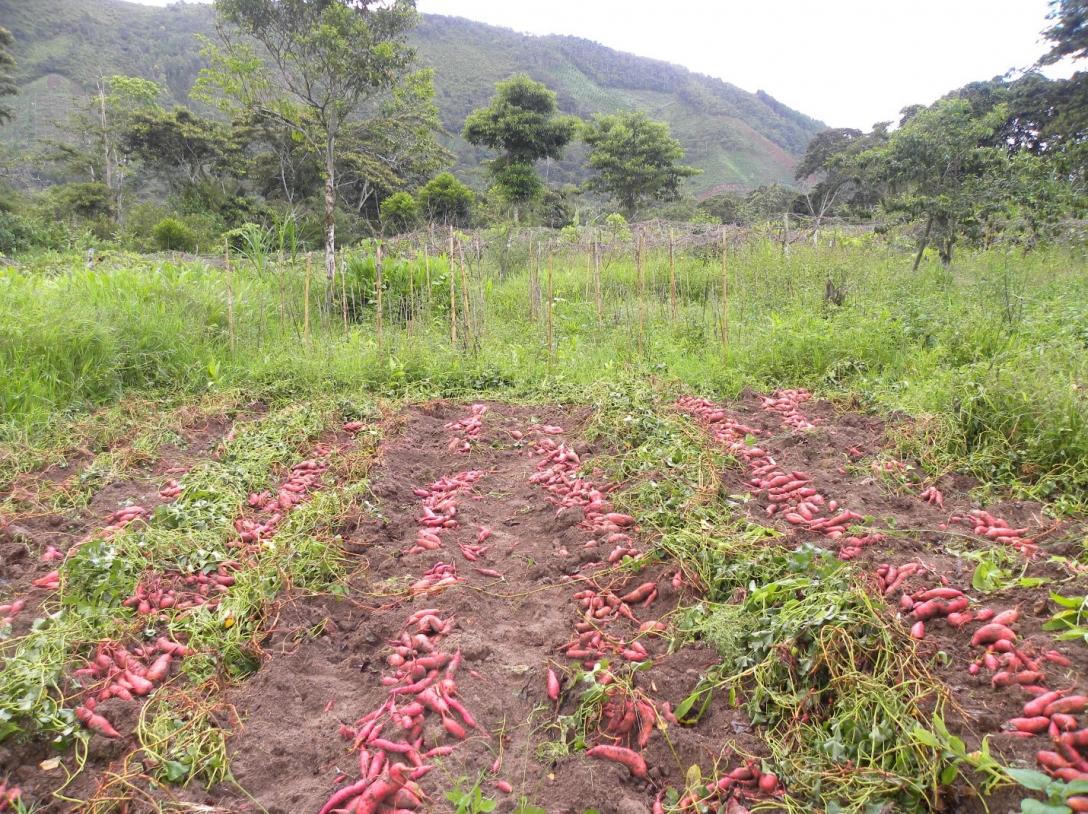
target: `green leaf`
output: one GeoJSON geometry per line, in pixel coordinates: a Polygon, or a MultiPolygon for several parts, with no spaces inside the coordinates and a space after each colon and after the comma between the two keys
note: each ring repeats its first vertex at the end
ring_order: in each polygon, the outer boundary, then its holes
{"type": "Polygon", "coordinates": [[[1063,607],[1076,610],[1081,608],[1084,603],[1084,597],[1066,597],[1052,592],[1050,595],[1050,600],[1063,607]]]}
{"type": "Polygon", "coordinates": [[[919,743],[934,749],[940,748],[940,744],[936,735],[928,730],[920,726],[916,726],[911,733],[912,738],[919,743]]]}
{"type": "Polygon", "coordinates": [[[1071,814],[1071,809],[1065,805],[1044,803],[1040,801],[1032,799],[1026,799],[1021,801],[1021,810],[1022,814],[1071,814]]]}
{"type": "Polygon", "coordinates": [[[1049,776],[1036,770],[1015,768],[1007,768],[1006,772],[1012,779],[1025,788],[1035,791],[1042,791],[1048,787],[1053,781],[1049,776]]]}

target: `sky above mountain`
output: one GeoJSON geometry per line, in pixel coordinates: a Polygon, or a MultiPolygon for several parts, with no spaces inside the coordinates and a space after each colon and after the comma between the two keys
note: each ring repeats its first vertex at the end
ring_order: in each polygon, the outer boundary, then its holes
{"type": "MultiPolygon", "coordinates": [[[[1047,25],[1048,0],[914,0],[908,3],[844,0],[816,3],[809,0],[780,0],[774,3],[754,3],[749,0],[683,0],[663,4],[654,0],[459,0],[418,0],[418,8],[425,13],[456,15],[533,34],[567,34],[587,38],[619,50],[672,62],[752,91],[763,89],[784,103],[833,126],[868,128],[876,121],[895,120],[900,109],[909,104],[929,103],[957,86],[1030,66],[1046,48],[1039,34],[1047,25]]],[[[1071,67],[1067,63],[1047,70],[1050,75],[1069,75],[1071,67]]],[[[171,0],[136,0],[151,5],[167,5],[171,0]]]]}

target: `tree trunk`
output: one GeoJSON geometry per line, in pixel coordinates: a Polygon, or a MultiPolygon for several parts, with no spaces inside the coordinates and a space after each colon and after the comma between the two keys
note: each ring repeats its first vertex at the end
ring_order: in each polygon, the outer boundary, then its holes
{"type": "Polygon", "coordinates": [[[932,214],[928,220],[927,225],[922,237],[913,265],[912,271],[917,272],[926,247],[927,247],[934,220],[932,214]]]}
{"type": "Polygon", "coordinates": [[[335,207],[336,201],[335,178],[334,142],[331,137],[327,143],[325,162],[324,207],[325,225],[325,263],[327,278],[330,283],[334,281],[336,270],[335,223],[335,207]]]}

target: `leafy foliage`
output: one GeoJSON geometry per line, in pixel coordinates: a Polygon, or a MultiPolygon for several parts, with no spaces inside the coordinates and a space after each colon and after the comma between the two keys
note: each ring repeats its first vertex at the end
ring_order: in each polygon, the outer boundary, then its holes
{"type": "Polygon", "coordinates": [[[542,186],[534,168],[535,162],[544,159],[558,159],[575,134],[576,122],[572,117],[559,115],[555,93],[544,85],[521,73],[498,83],[490,106],[474,111],[465,122],[463,136],[468,142],[501,152],[501,156],[490,163],[490,171],[497,187],[512,203],[523,205],[540,195],[542,186]]]}
{"type": "Polygon", "coordinates": [[[667,123],[652,120],[641,111],[609,116],[599,116],[583,128],[582,138],[591,148],[588,164],[598,174],[588,182],[590,187],[610,194],[628,218],[633,218],[648,201],[678,200],[683,179],[697,174],[697,169],[677,163],[684,157],[680,143],[671,137],[667,123]]]}

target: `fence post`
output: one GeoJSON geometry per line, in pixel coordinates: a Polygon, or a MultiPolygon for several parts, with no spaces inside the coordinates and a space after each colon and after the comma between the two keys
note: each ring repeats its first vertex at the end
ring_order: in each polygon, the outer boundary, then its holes
{"type": "Polygon", "coordinates": [[[312,253],[308,252],[306,258],[306,270],[304,286],[304,321],[303,332],[305,345],[309,348],[311,343],[310,316],[310,296],[312,272],[312,253]]]}
{"type": "Polygon", "coordinates": [[[594,237],[593,246],[594,272],[595,298],[597,314],[599,323],[603,322],[603,310],[601,290],[600,257],[600,245],[594,237]]]}
{"type": "Polygon", "coordinates": [[[669,235],[669,242],[668,246],[669,252],[669,288],[670,318],[675,321],[676,317],[676,297],[677,293],[675,264],[674,253],[674,232],[670,228],[669,235]]]}

